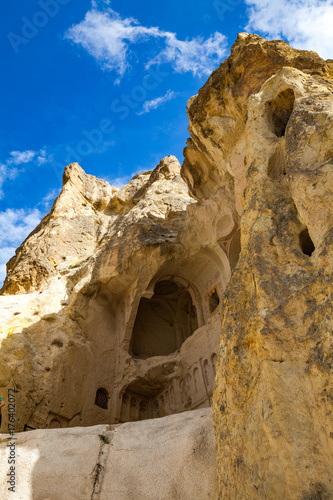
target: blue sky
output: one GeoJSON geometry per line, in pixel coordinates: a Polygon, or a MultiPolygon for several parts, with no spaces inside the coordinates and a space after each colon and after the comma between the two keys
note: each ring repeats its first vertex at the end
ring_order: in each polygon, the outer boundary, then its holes
{"type": "Polygon", "coordinates": [[[10,3],[1,0],[0,7],[2,77],[0,84],[2,100],[0,154],[0,284],[4,276],[6,261],[13,255],[16,248],[49,210],[61,187],[62,172],[66,164],[77,160],[86,172],[108,180],[112,184],[120,186],[128,181],[135,172],[153,169],[162,157],[174,153],[182,163],[182,152],[188,136],[187,127],[186,102],[205,82],[210,74],[229,54],[231,46],[240,31],[254,32],[269,38],[283,38],[295,47],[316,50],[323,58],[333,58],[333,2],[325,0],[169,0],[165,2],[129,0],[16,0],[10,3]]]}

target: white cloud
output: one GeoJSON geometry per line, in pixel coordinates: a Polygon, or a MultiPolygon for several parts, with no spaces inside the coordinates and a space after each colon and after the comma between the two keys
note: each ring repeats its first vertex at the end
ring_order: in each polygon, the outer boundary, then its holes
{"type": "Polygon", "coordinates": [[[52,155],[48,155],[45,149],[41,149],[38,154],[37,152],[36,154],[38,155],[37,158],[37,162],[38,166],[52,161],[53,160],[53,156],[52,155]]]}
{"type": "Polygon", "coordinates": [[[245,29],[252,32],[257,31],[265,36],[272,38],[284,38],[295,48],[317,51],[322,58],[333,58],[333,4],[332,0],[245,0],[246,4],[250,7],[248,13],[249,17],[249,21],[245,29]]]}
{"type": "Polygon", "coordinates": [[[132,176],[130,175],[128,176],[118,177],[114,178],[106,176],[102,177],[112,186],[120,189],[123,187],[131,180],[132,176]]]}
{"type": "Polygon", "coordinates": [[[13,151],[10,153],[10,157],[7,161],[7,164],[13,164],[18,165],[28,163],[32,161],[36,154],[36,152],[34,151],[28,150],[23,152],[17,151],[13,151]]]}
{"type": "Polygon", "coordinates": [[[166,43],[166,48],[150,61],[146,65],[146,69],[155,64],[171,63],[175,71],[179,73],[191,72],[195,75],[199,76],[210,75],[226,55],[227,51],[227,46],[226,37],[217,31],[216,33],[206,40],[200,37],[195,38],[191,40],[182,41],[177,39],[176,35],[172,33],[165,33],[166,43]]]}
{"type": "Polygon", "coordinates": [[[158,35],[158,29],[154,28],[145,28],[139,25],[138,21],[132,18],[121,19],[119,15],[114,11],[110,9],[106,12],[100,12],[94,8],[87,12],[84,20],[80,23],[71,27],[66,33],[65,37],[82,46],[91,55],[96,59],[102,62],[105,69],[115,69],[120,76],[124,74],[128,66],[128,55],[129,43],[136,43],[143,40],[146,36],[154,36],[158,35]]]}
{"type": "Polygon", "coordinates": [[[11,180],[15,179],[18,174],[18,169],[16,168],[12,168],[6,164],[0,164],[0,200],[3,196],[3,192],[2,187],[6,180],[11,180]]]}
{"type": "Polygon", "coordinates": [[[55,200],[58,195],[60,194],[61,188],[54,188],[44,197],[38,205],[42,205],[46,211],[47,210],[51,207],[51,206],[55,200]]]}
{"type": "Polygon", "coordinates": [[[36,161],[38,166],[48,162],[52,161],[53,157],[47,155],[46,149],[42,149],[38,151],[27,150],[25,151],[14,151],[10,152],[8,157],[5,162],[0,164],[0,200],[3,196],[2,185],[8,180],[12,180],[16,178],[18,174],[22,171],[17,168],[20,165],[31,163],[32,161],[36,161]]]}
{"type": "Polygon", "coordinates": [[[97,9],[94,2],[92,10],[88,11],[83,21],[67,30],[65,37],[80,45],[91,55],[102,64],[103,69],[114,70],[122,77],[129,66],[129,60],[131,55],[130,48],[131,44],[143,43],[152,40],[161,41],[166,45],[159,54],[147,63],[146,67],[156,64],[171,63],[175,71],[180,73],[189,72],[199,76],[209,74],[218,64],[226,54],[226,38],[220,33],[216,33],[206,40],[200,37],[184,41],[178,40],[176,34],[161,30],[157,27],[144,27],[134,18],[121,18],[119,14],[111,9],[102,12],[97,9]]]}
{"type": "Polygon", "coordinates": [[[30,233],[39,223],[42,217],[41,212],[37,209],[30,210],[20,209],[7,209],[6,211],[0,212],[0,286],[6,275],[6,262],[15,254],[15,250],[25,239],[30,233]]]}
{"type": "Polygon", "coordinates": [[[110,5],[111,4],[111,0],[92,0],[92,7],[97,9],[98,7],[98,3],[102,4],[102,6],[106,5],[110,5]]]}
{"type": "Polygon", "coordinates": [[[154,99],[149,101],[146,101],[143,106],[143,111],[136,114],[141,115],[147,113],[148,113],[152,110],[154,110],[161,106],[165,103],[175,98],[176,97],[176,93],[174,91],[168,90],[166,94],[163,96],[154,99]]]}

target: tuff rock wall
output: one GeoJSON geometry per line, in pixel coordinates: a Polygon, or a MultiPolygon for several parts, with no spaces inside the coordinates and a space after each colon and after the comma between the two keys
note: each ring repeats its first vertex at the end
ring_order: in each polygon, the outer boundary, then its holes
{"type": "MultiPolygon", "coordinates": [[[[220,329],[220,301],[231,274],[227,246],[236,225],[232,212],[222,199],[213,199],[199,205],[190,195],[186,184],[180,175],[180,164],[174,156],[162,160],[153,172],[141,173],[122,189],[112,188],[108,183],[86,174],[78,164],[71,164],[65,168],[62,190],[50,212],[16,252],[8,265],[8,272],[0,300],[2,312],[0,320],[1,349],[0,386],[4,395],[11,386],[17,389],[17,429],[82,426],[142,420],[209,406],[212,396],[220,329]],[[174,333],[176,337],[163,347],[157,341],[152,352],[146,352],[153,340],[151,328],[162,338],[174,333]],[[208,294],[215,290],[216,305],[209,307],[208,294]],[[99,392],[107,394],[108,401],[97,399],[99,392]]],[[[7,414],[4,413],[4,428],[7,424],[7,414]]]]}
{"type": "Polygon", "coordinates": [[[217,492],[215,440],[210,408],[206,408],[153,420],[127,423],[120,425],[101,425],[90,427],[38,430],[17,434],[16,449],[16,492],[8,491],[8,453],[6,436],[0,437],[0,495],[2,500],[126,500],[134,499],[157,500],[214,500],[217,492]]]}
{"type": "Polygon", "coordinates": [[[222,186],[234,195],[235,206],[241,215],[241,255],[224,295],[222,310],[222,332],[213,407],[218,450],[219,498],[235,498],[296,499],[333,498],[333,483],[332,299],[333,103],[332,62],[320,60],[316,53],[293,50],[282,41],[266,41],[256,36],[241,34],[232,50],[231,55],[211,77],[198,95],[189,102],[191,140],[185,152],[184,174],[194,195],[201,200],[209,198],[222,186]]]}
{"type": "Polygon", "coordinates": [[[332,345],[332,253],[333,64],[312,52],[293,50],[283,41],[267,41],[255,35],[240,34],[229,57],[188,104],[190,134],[182,170],[174,157],[165,158],[153,172],[140,175],[120,191],[84,173],[76,163],[65,168],[63,190],[49,214],[23,244],[8,265],[8,275],[2,291],[1,355],[0,386],[5,389],[15,382],[20,409],[20,426],[28,422],[33,426],[47,426],[54,415],[65,426],[88,425],[121,421],[121,398],[127,392],[166,397],[162,387],[173,388],[174,407],[169,403],[163,414],[209,405],[212,386],[204,368],[220,343],[213,406],[213,414],[217,443],[219,498],[324,499],[333,498],[332,345]],[[190,292],[198,320],[198,328],[173,355],[136,361],[131,354],[131,337],[140,300],[153,298],[159,281],[173,281],[190,292]],[[104,413],[92,404],[97,386],[110,388],[112,413],[104,413]],[[211,308],[212,291],[223,300],[215,310],[211,308]],[[201,397],[196,376],[201,366],[201,397]]]}

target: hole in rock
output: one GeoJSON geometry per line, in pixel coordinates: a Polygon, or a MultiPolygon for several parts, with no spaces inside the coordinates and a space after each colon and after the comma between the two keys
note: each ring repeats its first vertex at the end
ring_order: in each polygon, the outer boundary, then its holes
{"type": "Polygon", "coordinates": [[[315,249],[314,243],[313,242],[310,236],[307,228],[301,232],[299,237],[300,245],[302,250],[305,255],[311,256],[315,249]]]}
{"type": "Polygon", "coordinates": [[[208,301],[210,314],[213,314],[214,312],[217,308],[220,303],[220,300],[217,288],[215,286],[212,291],[207,295],[208,301]]]}
{"type": "Polygon", "coordinates": [[[220,330],[219,313],[225,282],[230,277],[230,269],[227,258],[231,240],[237,229],[230,216],[220,231],[225,233],[222,252],[218,248],[218,253],[208,248],[189,258],[180,260],[172,259],[161,268],[142,291],[142,295],[133,302],[132,297],[128,299],[131,305],[131,315],[126,326],[124,347],[133,358],[117,391],[116,404],[111,405],[110,412],[114,422],[119,423],[151,419],[210,406],[214,385],[216,366],[216,350],[219,344],[220,330]],[[136,309],[132,310],[135,303],[136,309]]]}
{"type": "Polygon", "coordinates": [[[106,410],[108,409],[109,395],[107,390],[103,388],[99,388],[96,393],[95,404],[97,406],[101,408],[106,410]]]}
{"type": "Polygon", "coordinates": [[[277,180],[281,178],[282,176],[286,174],[286,167],[285,156],[283,152],[279,149],[277,149],[270,158],[268,164],[268,176],[273,180],[277,180]]]}
{"type": "Polygon", "coordinates": [[[232,270],[235,268],[238,262],[241,251],[241,232],[242,231],[238,230],[237,231],[234,235],[230,243],[228,255],[231,269],[232,270]]]}
{"type": "Polygon", "coordinates": [[[190,294],[185,288],[170,280],[162,280],[155,285],[153,297],[151,299],[141,298],[133,330],[131,349],[131,354],[136,358],[144,359],[155,356],[166,356],[176,351],[183,343],[198,327],[197,313],[190,294]]]}
{"type": "Polygon", "coordinates": [[[268,120],[272,130],[279,138],[285,135],[285,131],[294,106],[295,100],[295,95],[293,89],[287,89],[287,90],[280,92],[274,100],[267,103],[268,120]]]}

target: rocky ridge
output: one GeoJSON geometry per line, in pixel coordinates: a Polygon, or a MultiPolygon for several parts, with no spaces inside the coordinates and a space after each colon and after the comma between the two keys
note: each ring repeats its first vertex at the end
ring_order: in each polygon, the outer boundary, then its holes
{"type": "MultiPolygon", "coordinates": [[[[227,60],[213,73],[203,88],[188,103],[190,138],[184,152],[185,159],[182,169],[175,157],[168,157],[151,173],[140,175],[120,191],[84,173],[76,163],[65,168],[63,189],[51,211],[10,260],[0,303],[6,312],[1,323],[1,351],[0,386],[6,388],[15,382],[22,407],[21,423],[45,424],[50,410],[49,401],[53,394],[59,395],[51,414],[62,411],[70,426],[79,425],[83,414],[77,394],[87,392],[86,382],[97,358],[117,359],[117,344],[125,347],[121,357],[129,378],[137,368],[127,355],[131,335],[112,339],[99,332],[99,322],[106,329],[130,330],[129,318],[135,315],[140,297],[147,293],[152,277],[171,262],[180,262],[180,267],[200,255],[200,259],[219,258],[224,292],[221,313],[222,328],[213,406],[213,414],[218,450],[219,498],[315,499],[333,498],[332,341],[332,313],[333,71],[332,61],[323,61],[316,53],[292,49],[283,41],[267,41],[256,35],[240,34],[227,60]],[[228,250],[240,225],[242,253],[234,270],[228,250]],[[105,349],[96,351],[96,338],[105,349]],[[83,381],[73,388],[71,379],[83,381]]],[[[143,377],[158,370],[151,360],[141,364],[143,377]]],[[[119,365],[109,362],[111,383],[120,378],[119,365]]],[[[179,360],[169,359],[166,365],[179,378],[179,360]]],[[[219,319],[217,315],[204,323],[208,333],[219,319]]]]}

